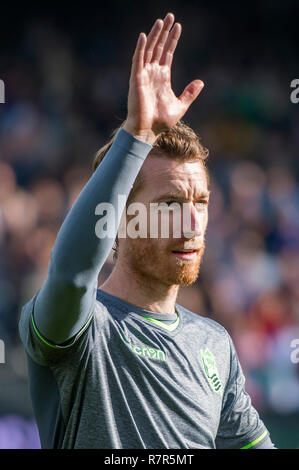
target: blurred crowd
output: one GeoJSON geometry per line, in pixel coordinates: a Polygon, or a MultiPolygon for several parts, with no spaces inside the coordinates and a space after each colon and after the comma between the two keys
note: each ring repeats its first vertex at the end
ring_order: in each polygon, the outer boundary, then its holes
{"type": "MultiPolygon", "coordinates": [[[[211,195],[205,253],[198,281],[193,286],[181,289],[178,302],[198,314],[210,317],[222,324],[232,336],[247,380],[246,388],[259,411],[274,411],[281,414],[299,411],[299,365],[291,361],[291,341],[299,336],[299,162],[298,158],[299,130],[299,109],[289,101],[289,85],[292,78],[273,56],[263,63],[264,55],[250,63],[238,61],[238,45],[234,47],[228,60],[222,59],[220,51],[210,58],[196,43],[196,12],[190,7],[184,13],[193,34],[187,32],[174,65],[175,88],[181,89],[198,74],[207,85],[185,120],[199,133],[210,154],[207,162],[211,175],[211,195]],[[198,65],[198,58],[202,52],[202,63],[198,65]]],[[[0,107],[0,337],[5,343],[7,370],[0,364],[0,384],[12,377],[26,381],[26,368],[17,328],[20,309],[41,286],[46,277],[50,253],[58,231],[67,213],[90,176],[93,156],[125,117],[129,70],[134,38],[120,48],[119,41],[127,24],[114,36],[107,30],[102,31],[79,51],[72,43],[72,38],[46,21],[31,23],[24,31],[20,48],[14,59],[5,60],[6,103],[0,107]]],[[[113,268],[112,253],[99,276],[100,284],[113,268]]],[[[138,20],[130,20],[138,33],[138,20]]],[[[206,43],[203,29],[199,34],[206,43]]]]}

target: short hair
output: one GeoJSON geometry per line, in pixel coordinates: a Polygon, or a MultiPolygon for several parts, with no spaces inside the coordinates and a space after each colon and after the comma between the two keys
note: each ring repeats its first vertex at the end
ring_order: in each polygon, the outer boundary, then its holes
{"type": "MultiPolygon", "coordinates": [[[[147,156],[154,155],[169,158],[180,162],[201,161],[206,175],[208,188],[210,185],[210,177],[206,162],[209,152],[202,144],[199,137],[194,130],[187,125],[187,124],[180,120],[173,126],[160,133],[153,145],[153,147],[147,156]]],[[[108,143],[99,149],[96,153],[93,162],[92,169],[94,173],[111,147],[119,130],[125,125],[125,120],[121,125],[113,131],[111,138],[108,143]]],[[[136,178],[127,200],[127,207],[140,186],[140,172],[136,178]]],[[[118,237],[116,236],[114,251],[114,262],[117,258],[118,244],[118,237]]]]}

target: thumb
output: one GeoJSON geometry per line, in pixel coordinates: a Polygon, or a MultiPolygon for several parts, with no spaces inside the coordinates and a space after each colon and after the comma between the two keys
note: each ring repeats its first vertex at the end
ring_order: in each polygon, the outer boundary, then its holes
{"type": "Polygon", "coordinates": [[[179,100],[186,106],[187,110],[192,103],[197,97],[202,90],[204,86],[204,85],[203,81],[199,80],[194,80],[186,86],[186,87],[182,93],[179,97],[179,100]]]}

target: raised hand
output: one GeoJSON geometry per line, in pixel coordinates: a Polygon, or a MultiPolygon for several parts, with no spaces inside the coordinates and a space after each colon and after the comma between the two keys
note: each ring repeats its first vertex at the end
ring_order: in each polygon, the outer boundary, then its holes
{"type": "Polygon", "coordinates": [[[177,123],[184,115],[192,103],[198,96],[204,85],[201,80],[195,80],[188,84],[179,98],[174,94],[171,84],[171,69],[173,57],[182,29],[179,23],[174,23],[174,17],[173,13],[168,13],[164,20],[157,19],[147,37],[144,33],[140,33],[133,58],[131,72],[128,99],[128,112],[126,121],[123,128],[132,134],[151,144],[155,141],[159,133],[177,123]]]}

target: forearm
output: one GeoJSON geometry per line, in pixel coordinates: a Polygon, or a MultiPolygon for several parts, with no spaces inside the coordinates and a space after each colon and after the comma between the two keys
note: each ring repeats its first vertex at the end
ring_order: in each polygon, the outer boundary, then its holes
{"type": "Polygon", "coordinates": [[[75,334],[85,323],[93,308],[95,300],[98,275],[112,248],[126,200],[134,182],[147,155],[151,149],[150,145],[135,138],[125,131],[121,130],[111,148],[99,166],[82,191],[62,225],[51,253],[47,280],[38,294],[35,306],[34,317],[37,327],[44,336],[56,343],[65,341],[75,334]],[[112,222],[116,231],[113,236],[101,238],[95,230],[97,220],[95,210],[99,203],[109,203],[114,210],[116,217],[112,222]],[[120,205],[118,199],[120,194],[125,196],[120,205]]]}
{"type": "Polygon", "coordinates": [[[87,183],[64,222],[58,234],[55,245],[52,251],[49,274],[71,282],[81,287],[86,287],[92,279],[95,279],[108,256],[113,245],[119,223],[125,204],[119,204],[118,196],[123,194],[127,198],[143,163],[152,146],[138,140],[123,130],[121,130],[111,148],[96,171],[87,183]],[[102,203],[106,203],[112,206],[116,215],[115,232],[112,236],[100,238],[100,234],[95,232],[96,223],[98,218],[95,213],[95,208],[102,203]]]}

